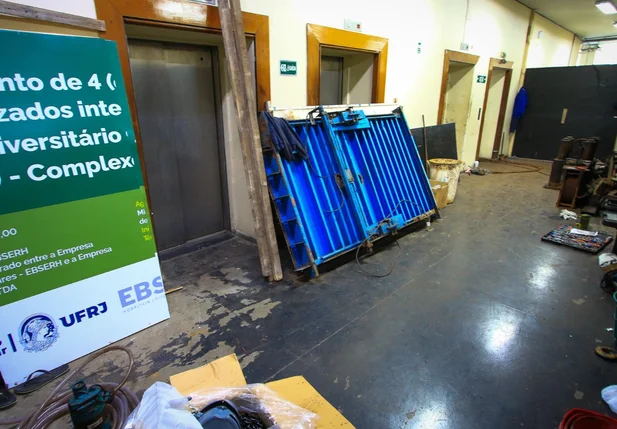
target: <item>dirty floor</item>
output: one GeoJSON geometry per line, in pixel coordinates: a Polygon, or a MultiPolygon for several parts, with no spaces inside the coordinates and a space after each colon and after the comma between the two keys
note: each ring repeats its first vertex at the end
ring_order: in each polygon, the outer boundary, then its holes
{"type": "MultiPolygon", "coordinates": [[[[611,414],[599,395],[602,387],[617,383],[617,366],[597,358],[592,351],[598,345],[613,345],[614,302],[599,286],[602,274],[593,255],[539,241],[541,236],[561,223],[554,205],[558,192],[541,188],[549,177],[536,173],[463,177],[454,204],[443,210],[443,220],[399,238],[403,251],[390,277],[372,278],[361,273],[353,260],[309,282],[299,281],[288,267],[285,281],[270,285],[260,277],[255,244],[236,238],[162,263],[167,288],[181,286],[185,289],[168,295],[171,319],[119,342],[133,349],[138,363],[129,386],[140,393],[156,380],[167,381],[169,376],[234,352],[239,356],[249,383],[302,375],[358,428],[555,428],[568,408],[581,407],[611,414]]],[[[387,246],[367,261],[367,269],[385,269],[398,251],[395,246],[387,246]]],[[[124,360],[120,357],[94,368],[104,380],[118,379],[124,360]]],[[[48,390],[33,394],[0,417],[10,417],[30,409],[48,390]]],[[[515,168],[483,164],[495,171],[515,168]]]]}

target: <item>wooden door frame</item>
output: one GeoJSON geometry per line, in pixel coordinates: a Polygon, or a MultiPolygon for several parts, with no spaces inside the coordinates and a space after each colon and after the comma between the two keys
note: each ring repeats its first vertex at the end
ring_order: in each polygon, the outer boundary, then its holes
{"type": "Polygon", "coordinates": [[[380,37],[312,24],[307,24],[307,106],[319,106],[320,84],[321,54],[321,47],[359,51],[375,54],[373,62],[373,78],[371,103],[383,103],[385,98],[385,90],[388,48],[388,39],[380,37]]]}
{"type": "MultiPolygon", "coordinates": [[[[106,30],[99,34],[102,38],[116,42],[134,128],[147,198],[150,204],[150,196],[144,159],[144,153],[139,126],[130,65],[127,36],[125,29],[125,23],[145,25],[163,28],[168,28],[217,34],[221,34],[221,21],[217,7],[188,2],[170,2],[166,0],[94,0],[98,19],[105,22],[106,30]]],[[[242,12],[245,34],[255,39],[257,103],[260,108],[265,108],[266,102],[271,100],[269,38],[269,20],[268,16],[242,12]]]]}
{"type": "Polygon", "coordinates": [[[483,135],[486,110],[488,99],[488,97],[494,69],[498,69],[506,71],[500,106],[495,137],[493,147],[493,153],[499,150],[501,133],[497,131],[503,130],[508,99],[509,92],[512,78],[513,66],[513,62],[509,61],[503,62],[503,59],[491,58],[487,75],[486,87],[485,92],[482,110],[480,126],[475,159],[478,159],[481,146],[482,135],[483,135]]]}
{"type": "Polygon", "coordinates": [[[456,51],[446,49],[444,53],[444,63],[442,73],[442,78],[438,111],[437,124],[443,124],[443,117],[445,109],[445,102],[447,89],[449,69],[451,62],[467,64],[475,66],[478,62],[480,57],[472,54],[456,51]]]}

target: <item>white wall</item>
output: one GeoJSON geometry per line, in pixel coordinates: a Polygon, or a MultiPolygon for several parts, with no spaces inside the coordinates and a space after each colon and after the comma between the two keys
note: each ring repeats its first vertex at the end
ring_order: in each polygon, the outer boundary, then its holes
{"type": "MultiPolygon", "coordinates": [[[[485,93],[485,84],[477,83],[475,77],[480,74],[486,75],[491,57],[499,58],[504,52],[508,61],[513,61],[513,76],[507,107],[504,129],[508,129],[514,100],[518,86],[531,10],[514,0],[391,0],[381,5],[369,0],[241,0],[243,10],[269,16],[272,105],[277,106],[301,106],[306,104],[306,24],[310,23],[342,29],[345,18],[361,21],[364,33],[389,38],[389,46],[385,101],[392,102],[396,99],[403,105],[407,120],[411,128],[421,126],[421,116],[425,115],[427,125],[436,125],[444,54],[444,49],[459,50],[462,41],[471,45],[470,53],[479,55],[480,59],[475,68],[470,99],[469,116],[462,145],[462,160],[467,163],[474,162],[479,130],[478,110],[482,107],[485,93]],[[297,76],[281,76],[278,71],[280,59],[295,60],[298,64],[297,76]],[[419,41],[422,48],[417,52],[419,41]]],[[[536,14],[534,31],[544,31],[538,40],[531,39],[528,67],[568,65],[572,60],[571,50],[573,35],[536,14]]],[[[95,18],[94,0],[21,0],[18,2],[95,18]]],[[[250,217],[248,211],[235,221],[244,229],[248,228],[250,217]]],[[[231,173],[237,181],[243,180],[238,166],[235,161],[231,173]]],[[[226,125],[226,131],[232,128],[231,123],[226,125]]],[[[246,198],[243,191],[237,198],[246,198]]]]}
{"type": "Polygon", "coordinates": [[[590,63],[585,65],[595,64],[593,65],[600,65],[617,64],[617,41],[610,42],[600,42],[600,49],[596,50],[594,55],[588,55],[593,58],[590,63]]]}
{"type": "MultiPolygon", "coordinates": [[[[527,64],[527,68],[533,68],[563,66],[574,65],[571,61],[571,57],[572,51],[578,52],[578,48],[572,49],[575,39],[573,34],[543,17],[536,14],[534,18],[530,40],[530,45],[527,64]]],[[[578,43],[580,47],[580,41],[578,43]]]]}
{"type": "Polygon", "coordinates": [[[58,11],[91,18],[96,18],[96,12],[94,2],[93,0],[6,0],[11,2],[58,11]]]}

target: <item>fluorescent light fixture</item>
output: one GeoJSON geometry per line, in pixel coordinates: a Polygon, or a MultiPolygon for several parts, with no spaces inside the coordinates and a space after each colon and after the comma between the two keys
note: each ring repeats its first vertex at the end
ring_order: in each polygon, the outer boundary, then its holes
{"type": "Polygon", "coordinates": [[[617,13],[617,8],[612,1],[608,0],[600,0],[602,1],[597,1],[595,5],[599,9],[605,14],[613,14],[617,13]]]}

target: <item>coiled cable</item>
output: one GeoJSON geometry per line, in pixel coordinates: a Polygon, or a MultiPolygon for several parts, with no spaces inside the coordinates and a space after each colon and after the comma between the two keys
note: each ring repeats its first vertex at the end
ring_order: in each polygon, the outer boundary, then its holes
{"type": "Polygon", "coordinates": [[[111,391],[113,399],[105,408],[109,415],[112,429],[122,429],[130,414],[139,403],[139,399],[128,387],[124,387],[132,371],[134,364],[134,358],[132,353],[128,348],[121,346],[110,346],[93,354],[81,365],[64,378],[35,411],[24,418],[19,418],[8,420],[0,420],[0,426],[17,425],[17,429],[45,429],[49,427],[55,422],[63,418],[69,414],[68,402],[72,396],[72,389],[59,393],[69,380],[79,373],[89,364],[101,356],[113,351],[122,351],[128,355],[129,361],[126,373],[120,383],[98,383],[105,391],[111,391]]]}

